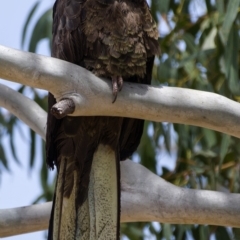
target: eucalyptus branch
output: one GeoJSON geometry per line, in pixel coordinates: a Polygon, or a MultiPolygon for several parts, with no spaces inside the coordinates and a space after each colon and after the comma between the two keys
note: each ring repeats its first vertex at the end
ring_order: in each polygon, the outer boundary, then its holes
{"type": "MultiPolygon", "coordinates": [[[[240,104],[216,94],[193,90],[165,87],[154,87],[137,84],[124,83],[124,88],[119,94],[116,102],[112,105],[111,83],[107,80],[100,79],[81,67],[60,60],[19,51],[0,46],[0,77],[34,87],[45,89],[53,93],[57,100],[65,98],[72,99],[75,105],[74,116],[93,115],[105,115],[131,117],[159,121],[166,121],[205,127],[235,136],[240,137],[239,119],[240,115],[240,104]]],[[[129,161],[121,162],[122,174],[121,186],[122,190],[122,203],[121,222],[144,221],[156,221],[168,223],[205,224],[240,227],[240,217],[239,195],[209,191],[180,188],[170,184],[140,165],[129,161]]],[[[0,210],[0,237],[13,235],[46,229],[48,223],[50,203],[22,208],[0,210]]],[[[0,85],[0,105],[6,108],[21,119],[44,138],[45,134],[46,113],[36,104],[24,97],[0,85]]]]}
{"type": "Polygon", "coordinates": [[[18,118],[28,125],[31,129],[37,133],[45,140],[46,122],[47,115],[46,113],[37,103],[18,92],[13,90],[10,88],[2,84],[0,84],[0,106],[6,109],[18,118]]]}
{"type": "MultiPolygon", "coordinates": [[[[240,215],[239,194],[230,194],[218,192],[202,190],[195,190],[177,187],[154,174],[144,167],[128,160],[121,163],[121,215],[121,222],[152,221],[156,221],[164,223],[187,224],[205,224],[227,226],[240,227],[240,215]]],[[[52,203],[46,203],[13,209],[4,209],[0,210],[0,237],[3,237],[47,229],[52,203]]]]}
{"type": "Polygon", "coordinates": [[[64,98],[72,99],[75,105],[74,116],[97,116],[101,115],[108,116],[115,116],[132,117],[160,122],[164,121],[199,126],[204,127],[225,133],[236,137],[240,137],[240,129],[239,125],[240,113],[240,104],[217,94],[194,90],[169,87],[156,87],[138,84],[129,83],[125,83],[122,91],[118,95],[118,100],[112,105],[112,99],[111,82],[97,77],[90,72],[78,66],[61,60],[12,49],[0,46],[0,77],[9,80],[33,87],[45,89],[53,93],[58,101],[64,98]]]}

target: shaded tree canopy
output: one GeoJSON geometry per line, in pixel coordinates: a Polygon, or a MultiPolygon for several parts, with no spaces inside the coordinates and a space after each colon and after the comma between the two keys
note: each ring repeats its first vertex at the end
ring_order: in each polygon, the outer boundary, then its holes
{"type": "MultiPolygon", "coordinates": [[[[150,4],[153,16],[159,25],[161,52],[161,56],[156,60],[153,75],[154,85],[163,85],[202,90],[220,94],[236,101],[240,100],[239,78],[240,72],[239,68],[240,58],[239,34],[240,20],[239,6],[240,0],[219,0],[215,1],[207,0],[152,0],[150,4]]],[[[138,150],[133,156],[133,160],[139,162],[168,181],[178,186],[195,189],[202,189],[224,191],[235,193],[240,193],[240,158],[239,139],[207,129],[192,126],[168,123],[146,122],[145,127],[145,132],[138,150]]],[[[149,234],[157,239],[209,239],[212,235],[218,240],[238,239],[240,235],[239,229],[229,229],[222,227],[199,225],[175,225],[152,223],[124,223],[121,227],[121,233],[131,239],[147,239],[145,235],[149,234]]],[[[51,18],[52,10],[47,10],[36,23],[29,42],[28,51],[35,52],[38,43],[43,39],[47,38],[51,42],[51,18]]],[[[37,197],[36,201],[52,199],[53,183],[49,181],[48,172],[45,162],[43,150],[42,155],[43,162],[41,174],[42,194],[37,197]]],[[[18,120],[14,117],[6,117],[5,112],[0,109],[1,137],[8,135],[13,136],[18,120]]],[[[35,157],[36,141],[35,133],[30,129],[31,143],[29,165],[33,166],[35,157]]],[[[8,162],[3,148],[0,144],[0,171],[4,172],[9,169],[8,162]]],[[[23,32],[23,43],[25,43],[29,24],[40,3],[38,2],[33,7],[26,22],[23,32]]],[[[33,89],[34,100],[46,110],[46,98],[33,89]]],[[[18,160],[13,142],[13,138],[9,138],[13,156],[18,160]]],[[[22,86],[18,91],[24,93],[26,87],[22,86]]]]}

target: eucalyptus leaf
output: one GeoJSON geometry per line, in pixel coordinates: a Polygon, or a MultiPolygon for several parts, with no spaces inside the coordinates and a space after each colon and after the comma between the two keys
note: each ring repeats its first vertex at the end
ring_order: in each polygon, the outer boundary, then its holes
{"type": "Polygon", "coordinates": [[[40,17],[40,18],[35,25],[34,28],[30,41],[28,49],[31,52],[36,52],[37,44],[43,39],[51,39],[51,35],[52,29],[51,25],[52,21],[52,9],[48,10],[40,17]]]}
{"type": "Polygon", "coordinates": [[[218,227],[216,231],[216,238],[219,240],[233,240],[229,234],[227,229],[223,227],[218,227]]]}
{"type": "Polygon", "coordinates": [[[28,16],[24,25],[24,26],[23,30],[22,35],[21,45],[22,49],[26,40],[27,31],[29,27],[30,21],[31,23],[32,18],[34,15],[34,14],[36,11],[40,3],[40,1],[37,1],[33,6],[28,16]]]}
{"type": "Polygon", "coordinates": [[[30,155],[29,164],[30,168],[33,168],[35,159],[35,155],[36,143],[36,133],[31,129],[29,129],[30,133],[31,142],[30,147],[30,155]]]}
{"type": "Polygon", "coordinates": [[[230,32],[230,31],[232,28],[233,23],[236,18],[237,15],[239,11],[239,8],[240,0],[229,0],[231,1],[226,1],[228,2],[226,15],[225,16],[223,24],[220,31],[221,35],[221,38],[223,43],[226,47],[228,46],[227,43],[230,32]]]}
{"type": "Polygon", "coordinates": [[[220,147],[220,166],[221,166],[226,155],[228,151],[230,143],[231,143],[231,137],[228,135],[224,135],[222,138],[221,144],[220,147]]]}
{"type": "Polygon", "coordinates": [[[239,96],[240,96],[240,91],[239,72],[239,51],[238,53],[239,47],[239,40],[240,42],[239,30],[233,27],[232,27],[229,34],[228,42],[228,46],[226,49],[225,54],[226,72],[226,76],[228,80],[228,84],[230,89],[234,95],[239,96]]]}
{"type": "Polygon", "coordinates": [[[2,163],[2,167],[3,165],[6,171],[7,169],[9,171],[10,170],[8,165],[8,161],[6,157],[5,152],[2,145],[0,143],[0,166],[2,163]]]}

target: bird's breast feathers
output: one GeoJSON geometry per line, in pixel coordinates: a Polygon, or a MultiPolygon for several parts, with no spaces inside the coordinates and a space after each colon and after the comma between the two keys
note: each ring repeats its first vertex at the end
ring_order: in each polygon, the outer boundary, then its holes
{"type": "Polygon", "coordinates": [[[90,69],[94,69],[95,74],[105,76],[130,76],[134,75],[143,76],[146,72],[146,66],[147,58],[152,56],[158,54],[158,32],[156,24],[151,15],[147,4],[145,0],[140,1],[132,0],[115,1],[109,0],[87,0],[83,6],[83,10],[85,13],[85,18],[82,24],[86,38],[86,44],[87,44],[85,56],[87,56],[85,60],[86,67],[90,69]]]}

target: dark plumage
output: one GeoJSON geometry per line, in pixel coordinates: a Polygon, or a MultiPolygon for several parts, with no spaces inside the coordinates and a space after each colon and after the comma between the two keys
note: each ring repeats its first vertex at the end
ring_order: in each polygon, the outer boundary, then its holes
{"type": "MultiPolygon", "coordinates": [[[[146,0],[56,0],[53,10],[53,33],[52,56],[68,61],[86,68],[98,76],[106,77],[112,80],[114,100],[125,81],[137,83],[150,84],[154,55],[159,54],[158,33],[156,25],[150,14],[146,0]]],[[[49,230],[49,239],[55,239],[53,227],[60,228],[63,217],[62,208],[64,198],[69,199],[75,191],[74,199],[76,210],[82,206],[88,195],[89,176],[94,155],[100,144],[109,146],[115,154],[117,167],[119,170],[119,160],[123,160],[131,156],[139,144],[143,129],[144,120],[115,117],[68,117],[58,120],[52,115],[48,113],[46,150],[47,154],[47,164],[52,168],[56,165],[58,169],[58,181],[55,196],[55,208],[53,207],[49,230]],[[73,189],[75,180],[77,189],[73,189]]],[[[51,108],[56,102],[53,95],[49,92],[49,113],[51,108]]],[[[58,230],[57,239],[65,239],[60,230],[58,230]]],[[[119,231],[119,225],[116,231],[116,239],[118,239],[119,231]]],[[[119,175],[118,180],[118,191],[120,191],[119,184],[119,175]]]]}

